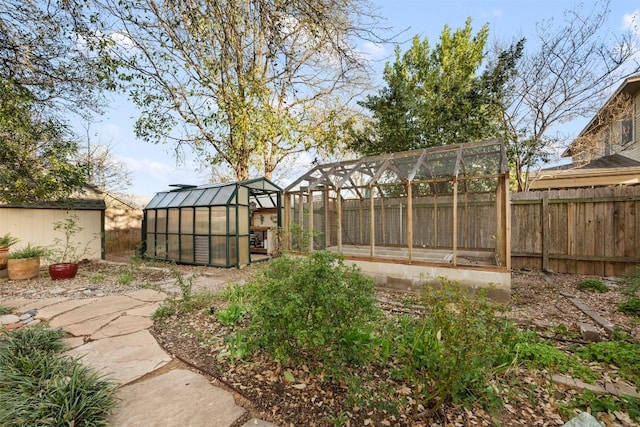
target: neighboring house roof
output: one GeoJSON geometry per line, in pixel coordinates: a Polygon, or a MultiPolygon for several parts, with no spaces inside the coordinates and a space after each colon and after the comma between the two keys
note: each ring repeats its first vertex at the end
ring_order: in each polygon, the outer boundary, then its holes
{"type": "MultiPolygon", "coordinates": [[[[640,91],[640,73],[627,77],[618,88],[609,98],[582,130],[576,138],[576,140],[588,134],[596,132],[602,125],[598,119],[600,112],[615,101],[619,95],[624,94],[632,96],[640,91]]],[[[562,157],[568,157],[574,154],[571,150],[574,144],[573,142],[562,154],[562,157]]]]}
{"type": "Polygon", "coordinates": [[[609,168],[617,168],[632,167],[636,167],[640,166],[640,162],[629,158],[619,154],[615,154],[607,156],[601,157],[590,162],[582,166],[578,169],[586,169],[609,168]]]}
{"type": "Polygon", "coordinates": [[[640,184],[640,165],[634,166],[607,168],[578,168],[567,170],[551,170],[532,172],[530,176],[531,180],[529,190],[588,187],[616,185],[635,185],[640,184]]]}

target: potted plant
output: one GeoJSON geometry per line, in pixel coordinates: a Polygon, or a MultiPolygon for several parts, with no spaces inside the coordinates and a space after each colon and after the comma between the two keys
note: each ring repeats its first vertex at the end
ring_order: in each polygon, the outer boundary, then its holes
{"type": "Polygon", "coordinates": [[[22,280],[34,278],[39,275],[40,263],[40,258],[47,255],[47,249],[39,246],[34,246],[28,244],[23,248],[9,252],[9,256],[7,266],[8,278],[11,280],[22,280]]]}
{"type": "Polygon", "coordinates": [[[3,236],[0,236],[0,270],[4,270],[7,266],[9,248],[15,244],[20,240],[15,237],[10,234],[11,233],[7,233],[3,236]]]}
{"type": "Polygon", "coordinates": [[[53,229],[63,234],[64,238],[56,237],[53,245],[49,252],[48,258],[50,262],[48,268],[51,279],[56,280],[72,279],[76,276],[80,259],[86,255],[90,254],[90,247],[92,240],[85,243],[75,240],[75,236],[84,229],[78,223],[79,219],[77,215],[73,214],[64,219],[53,224],[53,229]]]}

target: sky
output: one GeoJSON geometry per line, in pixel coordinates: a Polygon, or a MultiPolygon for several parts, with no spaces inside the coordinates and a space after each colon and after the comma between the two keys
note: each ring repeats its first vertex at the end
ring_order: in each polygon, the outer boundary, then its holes
{"type": "MultiPolygon", "coordinates": [[[[422,38],[427,37],[432,45],[436,43],[442,28],[446,25],[453,29],[463,27],[467,18],[471,16],[474,32],[489,23],[489,44],[495,41],[507,43],[522,37],[532,40],[535,33],[536,23],[550,18],[561,20],[565,10],[574,8],[580,2],[569,0],[371,0],[379,8],[377,13],[385,19],[382,26],[389,27],[391,34],[396,34],[396,42],[405,47],[410,39],[417,34],[422,38]]],[[[167,190],[170,184],[206,184],[209,179],[209,172],[198,171],[192,156],[188,152],[184,163],[177,162],[172,146],[147,143],[137,139],[134,134],[134,124],[138,114],[135,106],[122,96],[110,95],[110,107],[91,125],[92,143],[110,144],[114,156],[130,170],[133,184],[126,192],[139,197],[140,202],[148,201],[156,192],[167,190]]],[[[625,0],[612,0],[610,4],[611,9],[605,30],[619,34],[640,11],[640,2],[625,0]]],[[[394,44],[378,45],[363,43],[359,48],[375,61],[376,74],[372,77],[379,85],[382,81],[382,71],[385,61],[392,59],[394,44]]],[[[567,125],[567,133],[576,135],[591,117],[586,117],[567,125]]],[[[589,10],[595,2],[585,0],[585,10],[589,10]]],[[[285,187],[286,179],[275,183],[285,187]]],[[[308,163],[310,159],[302,158],[300,162],[308,163]]],[[[288,181],[292,181],[298,176],[291,176],[288,181]]],[[[636,29],[640,44],[640,31],[636,29]]],[[[640,25],[639,17],[634,25],[640,25]]]]}

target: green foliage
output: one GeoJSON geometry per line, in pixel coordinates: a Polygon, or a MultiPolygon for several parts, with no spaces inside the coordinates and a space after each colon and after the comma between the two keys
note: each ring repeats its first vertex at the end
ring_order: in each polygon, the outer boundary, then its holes
{"type": "Polygon", "coordinates": [[[251,347],[247,340],[245,331],[240,330],[236,330],[231,334],[225,337],[225,343],[227,344],[228,352],[228,356],[232,363],[245,359],[251,352],[251,347]]]}
{"type": "Polygon", "coordinates": [[[9,427],[18,426],[107,426],[106,418],[115,405],[115,384],[98,374],[90,368],[84,366],[77,360],[59,354],[63,347],[61,330],[54,330],[42,327],[16,329],[0,336],[0,425],[9,427]]]}
{"type": "Polygon", "coordinates": [[[29,242],[26,246],[20,249],[14,250],[9,253],[9,259],[24,259],[38,257],[43,257],[47,256],[49,252],[46,248],[39,246],[32,246],[29,242]]]}
{"type": "Polygon", "coordinates": [[[0,236],[0,248],[8,248],[12,246],[17,243],[20,240],[9,233],[4,234],[6,235],[0,236]]]}
{"type": "Polygon", "coordinates": [[[176,314],[177,310],[174,304],[163,304],[157,308],[151,316],[152,320],[157,321],[163,321],[176,314]]]}
{"type": "Polygon", "coordinates": [[[127,270],[123,272],[118,276],[117,283],[121,285],[129,285],[133,280],[134,276],[132,272],[127,270]]]}
{"type": "Polygon", "coordinates": [[[2,315],[11,314],[13,311],[14,310],[10,307],[0,304],[0,315],[2,315]]]}
{"type": "Polygon", "coordinates": [[[640,422],[640,399],[633,397],[626,396],[621,398],[610,395],[603,395],[597,394],[589,390],[585,390],[569,404],[569,408],[573,409],[575,408],[592,413],[604,412],[611,413],[619,411],[627,413],[633,421],[640,422]]]}
{"type": "Polygon", "coordinates": [[[623,313],[631,316],[640,317],[640,297],[632,297],[618,305],[618,310],[623,313]]]}
{"type": "Polygon", "coordinates": [[[91,276],[91,281],[94,283],[101,283],[105,281],[105,275],[103,272],[99,272],[91,276]]]}
{"type": "Polygon", "coordinates": [[[630,297],[637,296],[637,292],[640,288],[640,267],[636,267],[631,274],[627,275],[629,276],[625,278],[625,286],[622,291],[622,293],[630,297]]]}
{"type": "Polygon", "coordinates": [[[593,291],[603,293],[609,290],[608,286],[603,283],[602,280],[596,279],[586,279],[581,281],[578,285],[578,289],[585,291],[593,291]]]}
{"type": "Polygon", "coordinates": [[[591,383],[597,379],[597,375],[591,370],[580,363],[580,360],[573,355],[568,354],[549,344],[539,341],[532,342],[521,342],[516,345],[516,350],[520,361],[524,363],[527,367],[537,369],[569,374],[591,383]]]}
{"type": "Polygon", "coordinates": [[[444,283],[442,289],[425,288],[423,302],[429,313],[420,318],[402,316],[389,321],[380,335],[379,358],[395,367],[394,379],[409,382],[415,390],[421,390],[415,398],[427,408],[433,410],[448,402],[460,403],[479,402],[487,406],[498,405],[496,392],[488,382],[499,371],[505,369],[513,363],[515,356],[513,350],[518,337],[515,328],[508,322],[496,316],[497,308],[482,295],[470,296],[456,284],[444,283]]]}
{"type": "Polygon", "coordinates": [[[0,201],[11,203],[44,200],[58,200],[66,198],[74,191],[81,188],[85,181],[85,175],[82,167],[73,163],[70,158],[77,152],[77,145],[67,133],[65,126],[53,118],[41,119],[39,113],[33,110],[34,95],[24,87],[0,76],[0,143],[2,147],[0,151],[0,187],[4,189],[0,194],[0,201]]]}
{"type": "Polygon", "coordinates": [[[285,361],[289,360],[311,364],[321,362],[328,368],[336,368],[346,362],[362,363],[367,359],[371,342],[372,321],[380,315],[375,305],[375,288],[372,280],[363,276],[357,268],[346,266],[340,256],[324,251],[317,251],[306,257],[294,257],[284,256],[272,261],[264,273],[251,284],[252,299],[250,303],[251,323],[248,330],[251,341],[269,352],[278,360],[285,361]]]}
{"type": "Polygon", "coordinates": [[[469,18],[464,27],[453,31],[446,25],[442,31],[438,43],[432,48],[428,40],[415,36],[409,49],[402,54],[398,46],[395,52],[395,62],[386,64],[384,72],[385,87],[376,95],[369,97],[360,104],[372,112],[373,120],[369,127],[352,132],[351,148],[365,155],[393,152],[427,147],[461,143],[495,137],[504,133],[502,100],[507,81],[515,71],[516,60],[522,55],[523,41],[517,43],[499,54],[493,63],[486,66],[485,71],[479,74],[486,56],[485,49],[488,38],[488,25],[484,26],[474,35],[469,18]]]}
{"type": "Polygon", "coordinates": [[[220,321],[229,326],[232,326],[238,323],[245,316],[246,308],[236,303],[230,303],[226,309],[216,312],[216,315],[220,321]]]}
{"type": "Polygon", "coordinates": [[[615,341],[605,341],[603,342],[593,343],[576,350],[576,354],[588,361],[605,363],[614,365],[618,367],[620,376],[625,379],[630,381],[634,384],[640,384],[640,346],[637,342],[615,341]]]}

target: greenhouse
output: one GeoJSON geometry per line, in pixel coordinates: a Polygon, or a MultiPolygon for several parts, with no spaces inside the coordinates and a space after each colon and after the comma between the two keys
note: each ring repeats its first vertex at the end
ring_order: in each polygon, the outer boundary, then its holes
{"type": "Polygon", "coordinates": [[[177,185],[175,189],[157,193],[144,209],[143,231],[144,253],[149,258],[179,263],[223,267],[238,267],[266,259],[278,252],[278,230],[281,225],[281,201],[282,189],[264,177],[251,180],[203,186],[177,185]]]}
{"type": "Polygon", "coordinates": [[[288,231],[284,239],[284,246],[289,250],[304,252],[325,249],[339,252],[374,277],[379,284],[406,289],[415,288],[427,278],[436,279],[442,276],[476,287],[488,287],[495,298],[502,300],[510,295],[510,226],[508,166],[504,144],[497,139],[451,146],[446,146],[380,155],[316,166],[286,188],[283,201],[284,229],[288,231]]]}

